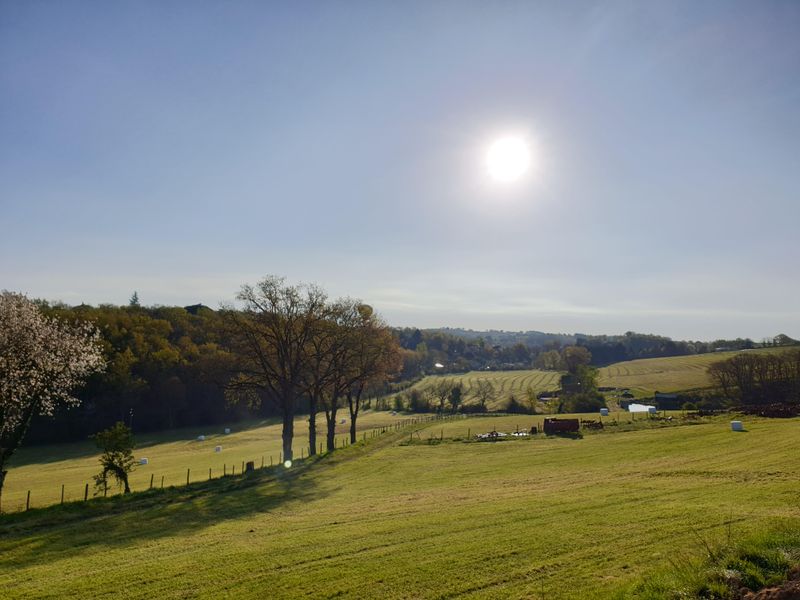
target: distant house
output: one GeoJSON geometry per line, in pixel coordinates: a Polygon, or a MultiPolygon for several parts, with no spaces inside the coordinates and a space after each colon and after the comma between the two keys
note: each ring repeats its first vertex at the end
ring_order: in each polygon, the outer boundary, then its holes
{"type": "Polygon", "coordinates": [[[678,394],[662,393],[655,391],[653,402],[659,410],[679,410],[682,404],[678,394]]]}

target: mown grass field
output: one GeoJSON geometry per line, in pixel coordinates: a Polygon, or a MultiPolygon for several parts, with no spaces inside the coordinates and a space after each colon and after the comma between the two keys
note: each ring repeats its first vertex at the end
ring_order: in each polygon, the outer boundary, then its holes
{"type": "Polygon", "coordinates": [[[261,472],[250,478],[234,478],[182,488],[0,517],[0,586],[4,598],[80,598],[110,596],[133,598],[454,598],[624,598],[631,585],[653,572],[704,551],[704,543],[730,535],[734,540],[780,523],[800,528],[798,437],[800,420],[746,419],[747,433],[731,433],[727,419],[631,431],[596,433],[578,440],[541,437],[494,443],[454,441],[470,431],[529,427],[538,417],[476,417],[420,428],[419,442],[409,444],[410,430],[386,434],[289,471],[261,472]],[[444,443],[424,441],[444,433],[444,443]]]}
{"type": "MultiPolygon", "coordinates": [[[[597,385],[629,389],[637,397],[652,397],[655,391],[668,392],[702,390],[713,386],[706,370],[712,363],[728,359],[739,353],[732,351],[695,355],[627,361],[613,364],[599,369],[597,385]]],[[[487,404],[489,410],[503,410],[512,394],[520,401],[526,403],[528,389],[535,393],[559,389],[561,373],[541,370],[517,370],[513,371],[473,371],[463,374],[453,374],[430,376],[424,378],[409,389],[428,390],[438,381],[444,379],[462,383],[465,391],[464,399],[465,403],[476,403],[475,390],[479,380],[489,381],[494,388],[495,398],[487,404]]],[[[767,349],[749,350],[746,352],[782,352],[781,347],[767,349]]]]}
{"type": "MultiPolygon", "coordinates": [[[[697,355],[635,360],[616,363],[600,369],[598,376],[598,385],[629,389],[638,397],[651,397],[655,391],[674,392],[706,389],[712,386],[712,382],[707,373],[707,369],[712,363],[727,360],[740,352],[718,352],[697,355]]],[[[763,352],[768,350],[755,350],[750,352],[763,352]]]]}
{"type": "MultiPolygon", "coordinates": [[[[262,457],[267,466],[271,460],[277,465],[282,448],[281,431],[278,420],[230,424],[231,434],[224,434],[224,426],[176,430],[158,433],[137,435],[136,459],[148,457],[149,465],[137,465],[130,479],[132,490],[142,490],[149,487],[152,474],[155,486],[160,486],[162,476],[165,486],[185,484],[188,470],[191,481],[208,480],[210,468],[212,477],[220,477],[224,470],[240,472],[243,461],[255,461],[260,468],[262,457]],[[206,435],[205,441],[197,441],[198,435],[206,435]],[[220,453],[213,451],[218,445],[223,447],[220,453]]],[[[2,508],[6,512],[24,509],[28,491],[31,490],[31,507],[44,506],[61,502],[61,484],[65,485],[65,501],[83,499],[87,482],[90,486],[90,497],[94,492],[93,474],[99,473],[98,450],[92,441],[87,442],[23,447],[13,456],[3,491],[2,508]]],[[[385,412],[366,412],[357,419],[358,430],[362,431],[395,423],[399,418],[385,412]]],[[[302,449],[308,454],[307,416],[296,418],[293,449],[299,458],[302,449]]],[[[347,417],[347,424],[337,424],[337,444],[349,438],[349,416],[346,410],[340,413],[340,420],[347,417]]],[[[320,415],[317,420],[317,443],[325,441],[325,418],[320,415]]],[[[117,489],[109,489],[109,493],[119,493],[117,489]]]]}
{"type": "Polygon", "coordinates": [[[442,379],[462,384],[464,391],[463,401],[471,405],[477,403],[475,392],[479,380],[486,380],[493,386],[495,398],[486,404],[489,410],[502,410],[512,394],[521,402],[526,402],[528,389],[536,393],[543,391],[559,389],[560,372],[539,370],[516,370],[514,371],[471,371],[467,373],[427,376],[410,388],[422,391],[430,390],[436,383],[442,379]]]}

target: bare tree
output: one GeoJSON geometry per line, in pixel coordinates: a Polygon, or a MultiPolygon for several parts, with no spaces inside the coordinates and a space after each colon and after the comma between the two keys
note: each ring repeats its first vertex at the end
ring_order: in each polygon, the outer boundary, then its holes
{"type": "Polygon", "coordinates": [[[355,444],[357,422],[364,390],[370,386],[378,386],[399,372],[402,366],[402,358],[399,345],[388,326],[376,315],[370,305],[358,304],[357,309],[359,317],[348,336],[352,350],[352,379],[347,392],[347,398],[350,417],[350,441],[355,444]]]}
{"type": "Polygon", "coordinates": [[[5,466],[22,441],[35,414],[51,415],[57,403],[62,402],[70,406],[77,406],[81,401],[72,395],[74,389],[91,374],[102,370],[106,365],[99,345],[99,333],[90,323],[72,324],[45,317],[31,300],[22,295],[4,291],[0,295],[0,497],[7,472],[5,466]]]}
{"type": "Polygon", "coordinates": [[[445,405],[450,395],[451,390],[453,386],[452,382],[446,379],[440,379],[429,388],[430,392],[438,403],[437,412],[443,413],[445,405]]]}
{"type": "Polygon", "coordinates": [[[479,379],[476,384],[474,391],[474,393],[482,409],[485,410],[487,404],[496,398],[496,392],[491,382],[485,379],[479,379]]]}
{"type": "Polygon", "coordinates": [[[282,439],[284,460],[292,461],[292,447],[294,420],[297,401],[307,387],[305,373],[309,367],[313,341],[323,327],[328,316],[327,296],[322,289],[314,285],[288,285],[282,277],[267,276],[254,286],[244,285],[236,298],[245,304],[242,311],[228,309],[225,314],[242,357],[238,375],[230,384],[229,393],[233,395],[242,394],[252,400],[255,394],[265,392],[277,401],[282,413],[282,439]]]}

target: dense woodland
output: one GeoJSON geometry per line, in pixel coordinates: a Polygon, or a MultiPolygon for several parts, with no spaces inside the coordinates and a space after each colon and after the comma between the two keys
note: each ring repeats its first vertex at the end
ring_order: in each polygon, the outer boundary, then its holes
{"type": "MultiPolygon", "coordinates": [[[[105,372],[93,376],[78,394],[83,401],[78,408],[59,408],[53,417],[37,417],[28,436],[29,441],[58,441],[82,439],[120,420],[139,432],[189,426],[204,426],[250,417],[266,417],[280,414],[280,407],[268,398],[256,404],[231,403],[224,392],[239,358],[220,312],[201,305],[186,307],[140,306],[135,295],[129,306],[102,305],[98,306],[38,303],[45,313],[70,321],[90,321],[101,331],[103,350],[108,364],[105,372]]],[[[402,370],[389,387],[368,390],[370,396],[393,390],[428,373],[462,372],[477,369],[520,369],[533,367],[560,370],[564,369],[558,358],[563,347],[574,344],[586,347],[591,353],[593,366],[622,360],[710,352],[721,348],[732,349],[761,345],[745,339],[698,342],[674,341],[665,337],[630,332],[619,336],[575,336],[534,332],[477,332],[455,329],[420,330],[412,327],[393,330],[402,350],[402,370]]],[[[309,409],[308,397],[298,398],[298,412],[307,413],[309,409]]],[[[767,343],[789,345],[794,341],[784,335],[767,343]]]]}

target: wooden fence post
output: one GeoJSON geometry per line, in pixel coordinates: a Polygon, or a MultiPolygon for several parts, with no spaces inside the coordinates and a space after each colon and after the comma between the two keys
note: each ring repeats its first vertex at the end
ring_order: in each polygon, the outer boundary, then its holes
{"type": "Polygon", "coordinates": [[[88,499],[89,484],[87,483],[86,482],[85,487],[84,501],[87,501],[88,499]]]}
{"type": "Polygon", "coordinates": [[[186,484],[189,485],[190,475],[190,469],[187,468],[187,480],[186,484]]]}
{"type": "Polygon", "coordinates": [[[61,489],[61,503],[63,506],[64,500],[64,484],[62,484],[61,489]]]}
{"type": "Polygon", "coordinates": [[[211,480],[212,476],[212,470],[213,469],[209,468],[209,480],[211,480]]]}
{"type": "Polygon", "coordinates": [[[27,492],[26,506],[26,510],[27,512],[30,508],[30,499],[31,493],[29,489],[27,492]]]}
{"type": "Polygon", "coordinates": [[[264,466],[264,457],[262,454],[261,461],[261,467],[263,470],[264,466]]]}
{"type": "Polygon", "coordinates": [[[227,474],[227,466],[225,463],[223,466],[223,476],[226,476],[227,474]]]}
{"type": "Polygon", "coordinates": [[[161,489],[163,489],[164,485],[164,477],[162,474],[161,481],[161,489]]]}

